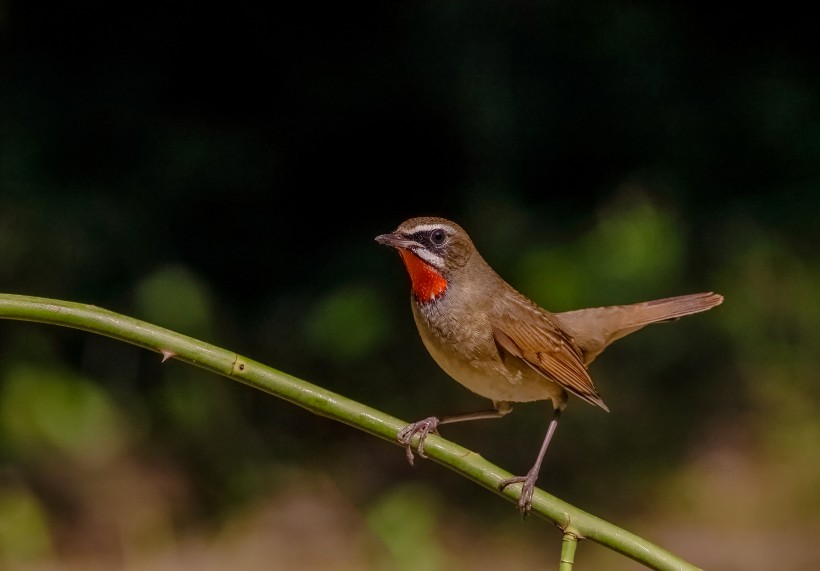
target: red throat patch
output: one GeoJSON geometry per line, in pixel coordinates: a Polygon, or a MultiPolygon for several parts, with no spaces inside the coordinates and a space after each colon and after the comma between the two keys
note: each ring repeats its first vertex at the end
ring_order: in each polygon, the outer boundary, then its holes
{"type": "Polygon", "coordinates": [[[447,288],[447,280],[436,270],[417,256],[408,250],[398,249],[412,282],[412,290],[417,299],[422,302],[427,302],[432,301],[441,295],[447,288]]]}

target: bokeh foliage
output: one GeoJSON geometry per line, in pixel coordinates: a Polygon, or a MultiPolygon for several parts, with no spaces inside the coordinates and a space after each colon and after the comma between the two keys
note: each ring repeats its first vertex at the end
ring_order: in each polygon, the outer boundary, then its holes
{"type": "MultiPolygon", "coordinates": [[[[820,527],[819,351],[820,84],[812,21],[786,8],[733,10],[646,2],[582,3],[435,2],[257,9],[233,4],[219,11],[178,3],[120,8],[73,3],[44,9],[35,2],[0,0],[0,282],[4,291],[92,303],[200,337],[409,420],[484,407],[484,403],[444,377],[423,350],[409,315],[407,279],[397,258],[372,240],[410,215],[441,214],[460,222],[499,273],[547,308],[561,310],[709,290],[724,294],[727,303],[712,312],[642,331],[610,348],[591,368],[611,415],[572,400],[550,452],[540,485],[596,514],[613,519],[710,568],[817,568],[820,556],[810,538],[820,527]],[[775,530],[790,541],[752,541],[775,530]]],[[[157,561],[168,551],[194,552],[187,537],[218,561],[258,536],[285,569],[315,530],[355,534],[331,546],[337,568],[450,568],[469,550],[475,568],[503,560],[507,569],[554,562],[550,528],[520,524],[512,507],[426,463],[409,469],[399,449],[200,371],[106,339],[32,324],[0,322],[0,569],[157,561]],[[292,539],[274,515],[312,513],[292,539]]],[[[444,434],[514,471],[529,468],[550,411],[543,403],[521,406],[503,421],[448,427],[444,434]]],[[[589,557],[614,569],[627,565],[591,548],[589,557]]]]}

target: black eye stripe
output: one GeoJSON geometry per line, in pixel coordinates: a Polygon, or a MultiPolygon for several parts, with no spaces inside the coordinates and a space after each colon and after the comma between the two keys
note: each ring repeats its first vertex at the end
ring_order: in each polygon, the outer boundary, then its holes
{"type": "Polygon", "coordinates": [[[434,228],[432,229],[420,230],[413,233],[408,236],[412,240],[429,247],[433,247],[440,246],[445,243],[449,235],[444,228],[434,228]]]}

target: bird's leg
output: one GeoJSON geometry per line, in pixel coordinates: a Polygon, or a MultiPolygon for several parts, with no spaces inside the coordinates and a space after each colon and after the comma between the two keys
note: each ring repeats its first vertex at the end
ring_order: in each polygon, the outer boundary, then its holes
{"type": "Polygon", "coordinates": [[[499,485],[499,490],[502,491],[509,485],[517,483],[523,483],[521,494],[519,500],[519,508],[524,516],[528,514],[532,505],[532,498],[542,462],[546,451],[555,431],[559,419],[563,408],[559,407],[555,409],[554,415],[548,427],[547,433],[537,457],[535,463],[526,475],[503,480],[499,485]]]}
{"type": "Polygon", "coordinates": [[[440,417],[429,417],[410,424],[400,431],[397,438],[399,443],[405,445],[408,462],[413,466],[414,460],[411,443],[414,436],[419,435],[417,450],[420,457],[425,458],[424,449],[424,441],[429,433],[437,433],[437,427],[442,424],[454,423],[472,420],[501,418],[513,410],[509,402],[494,402],[494,408],[490,410],[440,417]]]}

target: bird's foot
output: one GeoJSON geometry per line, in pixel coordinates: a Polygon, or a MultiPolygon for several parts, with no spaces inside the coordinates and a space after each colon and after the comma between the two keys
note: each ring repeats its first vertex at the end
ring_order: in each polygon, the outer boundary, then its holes
{"type": "Polygon", "coordinates": [[[526,518],[530,512],[532,507],[532,500],[539,471],[534,468],[528,472],[526,476],[519,476],[503,480],[499,485],[499,490],[503,491],[507,486],[518,483],[523,483],[522,488],[518,503],[519,509],[523,518],[526,518]]]}
{"type": "Polygon", "coordinates": [[[428,433],[437,433],[437,427],[440,421],[437,417],[429,417],[422,420],[410,424],[400,431],[397,438],[399,443],[405,446],[408,461],[412,466],[414,462],[414,457],[411,445],[412,440],[415,435],[419,436],[417,448],[418,455],[423,458],[427,458],[424,452],[424,443],[428,433]]]}

